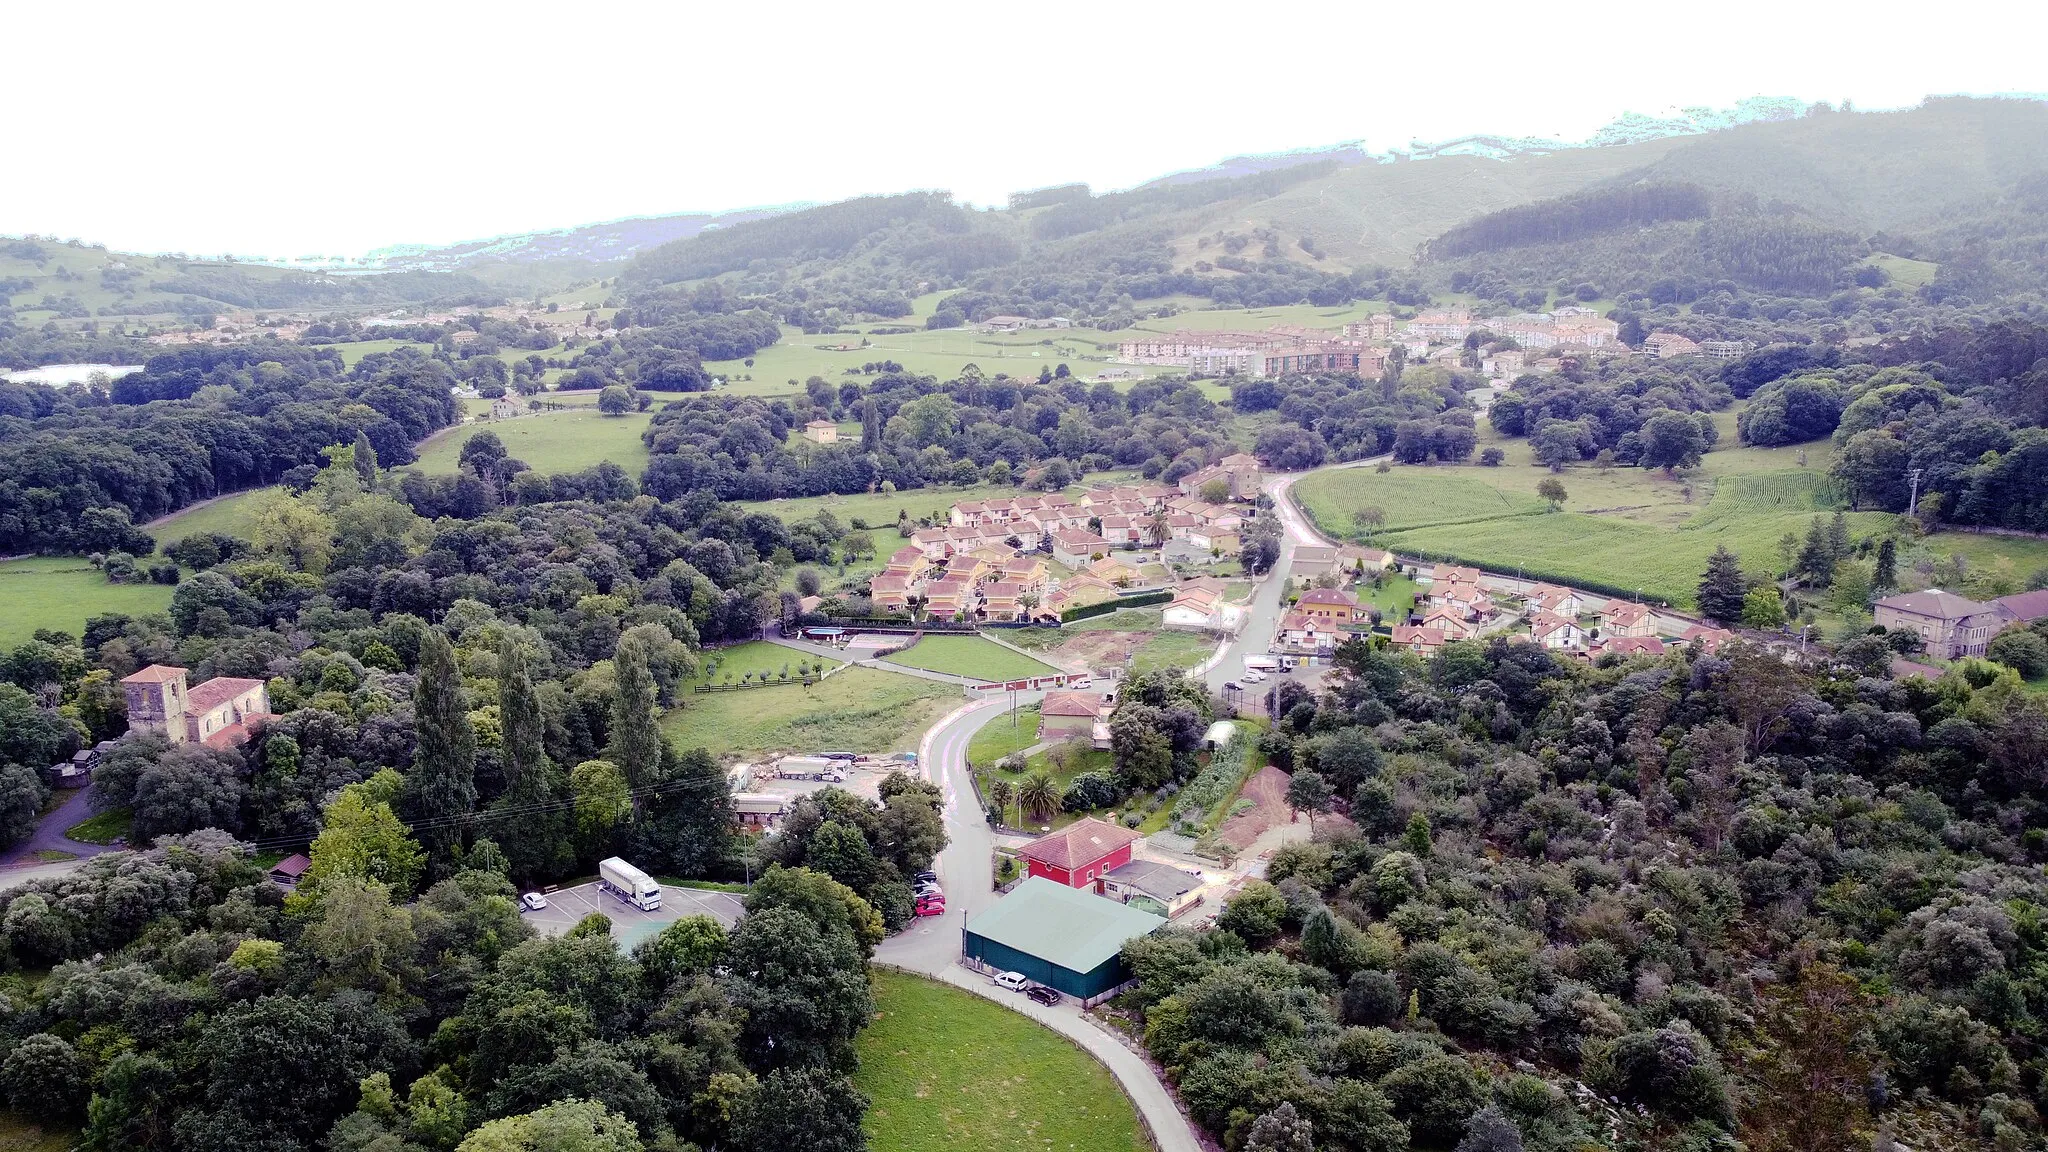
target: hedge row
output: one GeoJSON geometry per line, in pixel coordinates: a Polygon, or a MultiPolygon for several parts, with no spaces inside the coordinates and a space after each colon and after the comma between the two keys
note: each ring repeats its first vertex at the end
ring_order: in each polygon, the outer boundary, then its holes
{"type": "Polygon", "coordinates": [[[1161,590],[1064,610],[1059,617],[1063,623],[1071,622],[1109,613],[1123,608],[1136,607],[1169,602],[1175,597],[1171,590],[1161,590]]]}

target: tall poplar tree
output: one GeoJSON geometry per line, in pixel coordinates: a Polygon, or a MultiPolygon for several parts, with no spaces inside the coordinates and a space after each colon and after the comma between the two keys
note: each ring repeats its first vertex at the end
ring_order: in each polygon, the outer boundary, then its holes
{"type": "Polygon", "coordinates": [[[622,770],[631,788],[637,790],[647,787],[658,779],[661,762],[661,738],[655,715],[655,687],[643,641],[629,635],[620,641],[612,661],[618,691],[613,707],[611,742],[606,758],[622,770]]]}
{"type": "Polygon", "coordinates": [[[491,823],[491,833],[511,861],[513,878],[523,881],[563,875],[573,863],[574,852],[568,794],[544,750],[544,720],[524,650],[508,632],[501,640],[499,650],[499,698],[506,789],[495,804],[500,817],[491,823]]]}
{"type": "Polygon", "coordinates": [[[417,737],[414,764],[406,779],[405,810],[437,873],[449,871],[462,840],[460,819],[473,811],[477,795],[474,780],[476,738],[463,702],[461,680],[450,641],[441,629],[429,629],[422,634],[414,703],[417,737]]]}
{"type": "Polygon", "coordinates": [[[881,443],[881,435],[882,427],[876,402],[872,396],[863,397],[861,408],[862,438],[861,450],[865,453],[879,450],[881,443]]]}

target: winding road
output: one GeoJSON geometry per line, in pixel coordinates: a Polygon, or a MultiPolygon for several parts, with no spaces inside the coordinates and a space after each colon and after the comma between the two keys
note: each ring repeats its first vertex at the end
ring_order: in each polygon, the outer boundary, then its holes
{"type": "Polygon", "coordinates": [[[65,834],[67,829],[93,816],[87,797],[90,788],[80,788],[70,792],[59,805],[43,816],[30,836],[0,857],[0,890],[15,887],[30,880],[66,875],[77,870],[90,857],[114,850],[107,846],[71,840],[65,834]],[[68,853],[73,859],[48,861],[37,858],[40,852],[68,853]]]}

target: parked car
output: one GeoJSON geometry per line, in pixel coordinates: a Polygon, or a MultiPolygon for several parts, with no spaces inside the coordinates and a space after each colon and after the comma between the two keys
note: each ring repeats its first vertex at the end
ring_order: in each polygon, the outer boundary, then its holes
{"type": "Polygon", "coordinates": [[[943,898],[944,893],[942,887],[934,881],[920,881],[915,885],[914,892],[915,896],[921,899],[931,896],[937,896],[943,898]]]}
{"type": "Polygon", "coordinates": [[[1259,683],[1266,679],[1266,674],[1253,670],[1247,670],[1242,676],[1242,680],[1247,683],[1259,683]]]}
{"type": "Polygon", "coordinates": [[[938,878],[936,871],[926,870],[915,873],[913,877],[913,882],[920,883],[928,883],[937,884],[938,878]]]}
{"type": "Polygon", "coordinates": [[[1241,690],[1240,684],[1236,682],[1227,682],[1223,685],[1226,691],[1237,691],[1241,690]]]}
{"type": "Polygon", "coordinates": [[[992,983],[999,987],[1014,991],[1022,991],[1031,985],[1029,980],[1022,972],[1008,971],[1000,974],[992,978],[992,983]]]}
{"type": "Polygon", "coordinates": [[[545,897],[537,892],[527,892],[520,897],[520,902],[526,910],[535,911],[546,909],[549,905],[545,897]]]}
{"type": "Polygon", "coordinates": [[[1036,985],[1025,991],[1028,998],[1044,1006],[1056,1006],[1061,1002],[1062,996],[1057,990],[1041,985],[1036,985]]]}
{"type": "Polygon", "coordinates": [[[914,915],[919,917],[944,915],[946,906],[943,895],[931,898],[918,900],[914,906],[914,915]]]}

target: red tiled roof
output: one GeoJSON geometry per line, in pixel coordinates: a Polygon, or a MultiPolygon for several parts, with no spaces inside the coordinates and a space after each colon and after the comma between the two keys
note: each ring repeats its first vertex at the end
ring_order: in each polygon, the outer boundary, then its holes
{"type": "Polygon", "coordinates": [[[1633,624],[1649,619],[1650,611],[1646,606],[1633,603],[1610,603],[1604,613],[1605,618],[1612,624],[1633,624]]]}
{"type": "Polygon", "coordinates": [[[2020,620],[2029,623],[2048,615],[2048,588],[1998,598],[1992,602],[2020,620]]]}
{"type": "Polygon", "coordinates": [[[282,874],[295,880],[310,868],[311,861],[306,854],[293,854],[278,862],[271,870],[273,875],[282,874]]]}
{"type": "Polygon", "coordinates": [[[180,667],[153,664],[123,678],[122,683],[161,683],[174,681],[186,675],[188,670],[180,667]]]}
{"type": "Polygon", "coordinates": [[[273,713],[251,713],[244,720],[223,728],[205,737],[201,742],[207,747],[221,749],[242,744],[248,740],[255,729],[265,722],[275,717],[273,713]]]}
{"type": "Polygon", "coordinates": [[[1624,655],[1640,654],[1663,655],[1666,647],[1661,640],[1655,637],[1619,637],[1608,641],[1605,646],[1605,650],[1624,655]]]}
{"type": "Polygon", "coordinates": [[[193,686],[186,695],[191,713],[203,714],[247,692],[264,686],[264,680],[228,677],[217,677],[193,686]]]}
{"type": "Polygon", "coordinates": [[[1340,589],[1314,589],[1303,594],[1299,599],[1299,604],[1327,604],[1356,607],[1359,602],[1356,595],[1340,589]]]}
{"type": "Polygon", "coordinates": [[[1100,718],[1102,710],[1102,698],[1096,694],[1080,691],[1055,690],[1047,692],[1041,705],[1041,716],[1100,718]]]}
{"type": "Polygon", "coordinates": [[[1428,645],[1440,646],[1445,643],[1445,636],[1440,629],[1402,625],[1397,625],[1392,630],[1392,643],[1405,646],[1419,642],[1428,645]]]}
{"type": "Polygon", "coordinates": [[[1024,857],[1052,867],[1071,870],[1100,860],[1125,847],[1141,837],[1133,830],[1089,817],[1082,819],[1062,830],[1034,840],[1019,850],[1024,857]]]}

